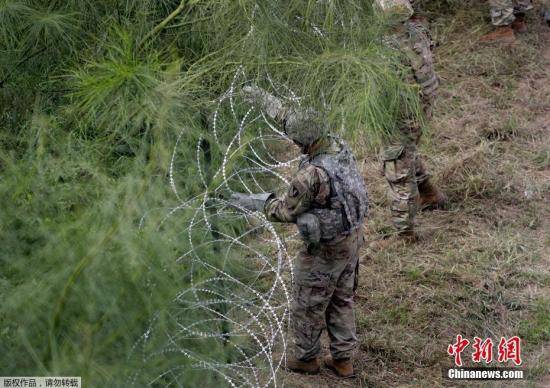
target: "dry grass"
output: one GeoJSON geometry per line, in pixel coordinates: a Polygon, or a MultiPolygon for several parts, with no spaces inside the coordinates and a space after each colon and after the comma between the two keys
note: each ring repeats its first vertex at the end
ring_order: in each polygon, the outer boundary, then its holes
{"type": "MultiPolygon", "coordinates": [[[[485,7],[482,5],[434,20],[435,37],[442,44],[436,53],[440,73],[444,81],[436,113],[422,150],[437,180],[453,201],[450,210],[420,214],[418,221],[422,240],[414,246],[394,246],[383,252],[365,255],[361,267],[361,283],[357,298],[357,320],[361,346],[356,359],[358,378],[347,381],[338,380],[326,369],[320,376],[308,377],[291,374],[284,375],[285,385],[291,387],[315,387],[472,386],[477,384],[451,382],[442,378],[442,369],[451,366],[452,360],[446,353],[447,346],[459,332],[468,338],[520,335],[524,342],[523,355],[528,379],[514,386],[548,386],[550,327],[550,156],[550,33],[532,17],[533,30],[514,47],[485,47],[477,43],[478,37],[491,28],[484,18],[485,7]]],[[[368,223],[369,240],[375,240],[390,231],[384,181],[375,158],[367,158],[363,165],[373,205],[368,223]]]]}

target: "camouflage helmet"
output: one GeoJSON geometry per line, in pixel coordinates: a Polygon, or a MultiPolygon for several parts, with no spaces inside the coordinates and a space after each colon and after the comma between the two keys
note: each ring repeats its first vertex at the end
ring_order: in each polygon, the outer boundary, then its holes
{"type": "Polygon", "coordinates": [[[282,125],[285,133],[291,140],[301,146],[306,147],[312,144],[318,139],[325,135],[327,131],[326,124],[321,115],[315,110],[310,108],[306,109],[296,105],[286,106],[281,99],[273,95],[256,85],[255,84],[243,86],[242,93],[244,100],[251,104],[259,105],[267,114],[270,117],[282,125]]]}
{"type": "Polygon", "coordinates": [[[396,24],[404,22],[410,18],[414,13],[410,0],[375,0],[375,3],[378,7],[378,9],[387,20],[392,24],[396,24]]]}
{"type": "Polygon", "coordinates": [[[284,131],[290,139],[299,145],[305,147],[309,146],[322,137],[326,135],[327,131],[327,126],[321,115],[315,110],[310,108],[306,109],[300,108],[289,108],[284,117],[284,131]]]}

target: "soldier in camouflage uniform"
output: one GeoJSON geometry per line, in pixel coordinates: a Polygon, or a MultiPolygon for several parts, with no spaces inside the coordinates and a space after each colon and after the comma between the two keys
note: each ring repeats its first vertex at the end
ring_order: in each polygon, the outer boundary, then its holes
{"type": "MultiPolygon", "coordinates": [[[[417,237],[414,230],[415,218],[418,208],[424,209],[443,208],[448,198],[433,184],[417,151],[417,145],[421,136],[421,126],[418,121],[405,118],[401,126],[395,142],[383,150],[381,157],[383,164],[383,171],[390,188],[392,221],[398,234],[389,239],[377,241],[370,246],[375,249],[383,249],[395,239],[406,241],[415,241],[417,237]]],[[[393,44],[404,53],[410,68],[409,82],[418,84],[420,88],[422,105],[426,116],[431,117],[432,106],[439,84],[439,79],[434,69],[431,48],[431,40],[424,22],[411,16],[413,12],[412,6],[408,0],[377,0],[381,10],[385,13],[387,18],[395,24],[394,34],[391,38],[393,44]]]]}
{"type": "Polygon", "coordinates": [[[271,194],[249,195],[237,193],[232,196],[232,202],[236,205],[252,210],[264,211],[270,221],[296,223],[305,244],[297,259],[293,289],[293,303],[291,309],[291,328],[294,339],[294,354],[287,359],[286,367],[293,371],[310,374],[319,372],[320,336],[326,326],[329,335],[331,356],[325,357],[325,364],[343,378],[353,376],[352,353],[357,344],[354,310],[354,292],[357,285],[358,253],[363,241],[362,225],[367,209],[368,200],[364,181],[357,168],[356,161],[347,145],[341,140],[326,133],[317,113],[312,110],[302,110],[285,107],[281,100],[254,86],[244,88],[245,99],[256,104],[283,127],[285,132],[302,150],[306,155],[286,192],[278,198],[271,194]]]}
{"type": "MultiPolygon", "coordinates": [[[[511,43],[515,42],[515,37],[514,32],[521,33],[527,32],[527,27],[525,23],[525,13],[533,8],[532,0],[490,0],[490,10],[492,23],[496,28],[494,31],[482,37],[481,40],[487,42],[494,41],[498,41],[511,43]]],[[[550,25],[550,0],[541,0],[541,13],[545,22],[550,25]]]]}

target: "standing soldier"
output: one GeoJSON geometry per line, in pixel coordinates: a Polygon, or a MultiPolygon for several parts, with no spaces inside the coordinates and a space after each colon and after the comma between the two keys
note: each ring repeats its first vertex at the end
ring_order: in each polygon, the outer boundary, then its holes
{"type": "MultiPolygon", "coordinates": [[[[496,28],[494,31],[482,37],[481,40],[486,42],[497,41],[508,43],[515,43],[515,36],[514,32],[521,33],[527,32],[527,27],[525,21],[525,13],[533,8],[532,0],[490,0],[490,9],[492,23],[496,28]]],[[[550,25],[550,0],[541,0],[542,10],[542,16],[545,22],[550,25]]]]}
{"type": "MultiPolygon", "coordinates": [[[[392,221],[396,229],[397,234],[388,239],[374,242],[371,246],[374,250],[383,249],[396,240],[408,242],[414,242],[417,238],[415,231],[415,217],[418,209],[428,209],[443,208],[447,202],[447,198],[433,183],[417,152],[417,145],[421,136],[421,123],[416,120],[405,117],[395,142],[384,149],[381,155],[384,174],[389,185],[392,200],[391,205],[392,221]]],[[[413,8],[408,0],[375,0],[384,16],[393,26],[393,34],[390,38],[391,43],[405,54],[407,67],[410,67],[409,82],[416,84],[420,87],[420,95],[424,113],[427,118],[431,117],[432,106],[439,84],[439,79],[434,69],[431,48],[431,40],[424,21],[413,16],[413,8]]]]}
{"type": "Polygon", "coordinates": [[[281,126],[287,135],[306,155],[285,194],[279,197],[269,194],[232,194],[231,201],[234,206],[264,212],[270,221],[296,223],[305,244],[295,265],[295,277],[293,287],[293,301],[291,312],[294,353],[287,358],[286,368],[301,373],[314,374],[319,372],[320,337],[325,325],[329,333],[331,356],[325,357],[325,364],[340,377],[351,377],[354,373],[351,358],[357,343],[354,309],[354,294],[357,284],[358,252],[363,240],[362,224],[367,211],[368,199],[363,179],[358,170],[355,159],[347,145],[341,140],[328,134],[317,113],[311,109],[303,110],[285,106],[278,98],[255,86],[243,88],[245,99],[257,105],[281,126]]]}

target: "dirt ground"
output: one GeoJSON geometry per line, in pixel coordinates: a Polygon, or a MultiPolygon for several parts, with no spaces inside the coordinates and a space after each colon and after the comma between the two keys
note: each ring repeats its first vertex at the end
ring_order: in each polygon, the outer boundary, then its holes
{"type": "MultiPolygon", "coordinates": [[[[319,376],[303,376],[287,372],[281,377],[285,387],[315,387],[476,386],[482,383],[449,381],[443,377],[443,369],[452,366],[452,358],[445,352],[458,333],[473,341],[473,336],[496,339],[518,335],[522,340],[523,367],[528,377],[520,382],[487,383],[488,386],[550,386],[550,233],[550,30],[540,22],[536,13],[529,15],[530,30],[512,46],[480,44],[479,37],[491,29],[486,17],[486,6],[461,10],[455,15],[429,15],[438,46],[435,53],[442,84],[437,107],[421,150],[436,180],[449,196],[451,203],[449,210],[422,213],[418,218],[421,241],[413,246],[395,244],[385,251],[374,253],[365,248],[360,271],[360,286],[357,297],[357,319],[360,347],[355,360],[357,379],[341,380],[324,368],[319,376]]],[[[366,226],[370,242],[391,233],[385,182],[375,155],[365,157],[363,167],[372,203],[371,214],[366,226]]],[[[467,360],[472,355],[468,348],[463,355],[467,360]]],[[[492,366],[504,366],[493,362],[492,366]]]]}

